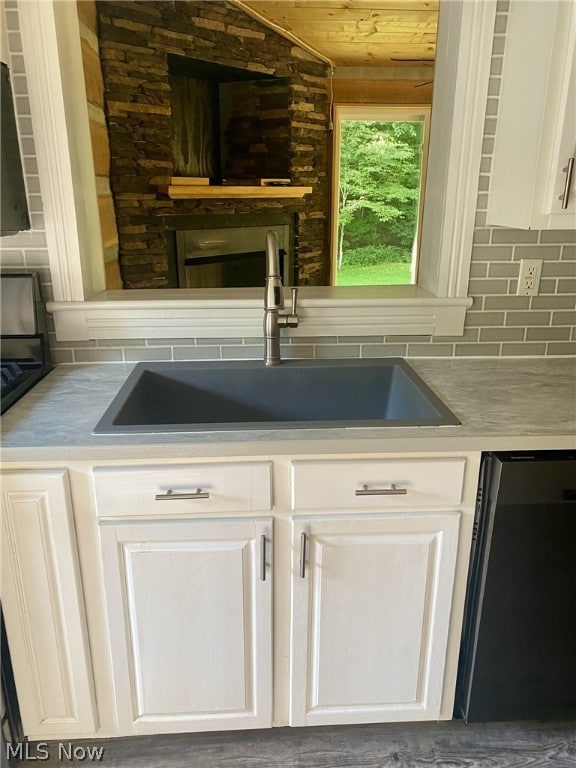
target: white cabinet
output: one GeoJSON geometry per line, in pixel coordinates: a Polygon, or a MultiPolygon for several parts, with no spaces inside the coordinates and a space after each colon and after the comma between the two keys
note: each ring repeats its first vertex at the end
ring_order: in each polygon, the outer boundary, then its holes
{"type": "Polygon", "coordinates": [[[291,725],[306,725],[438,719],[440,714],[447,642],[458,541],[459,514],[404,514],[353,516],[324,519],[305,517],[295,519],[293,525],[291,725]]]}
{"type": "Polygon", "coordinates": [[[2,603],[24,730],[30,740],[93,734],[97,728],[92,675],[72,506],[67,470],[7,471],[2,475],[2,603]]]}
{"type": "Polygon", "coordinates": [[[225,514],[271,510],[271,479],[270,462],[255,462],[247,462],[182,464],[178,465],[122,466],[96,467],[93,473],[97,499],[97,517],[136,517],[169,514],[174,517],[195,514],[225,514]]]}
{"type": "Polygon", "coordinates": [[[303,512],[292,517],[292,539],[290,724],[305,725],[439,719],[446,716],[455,669],[454,640],[459,631],[461,594],[455,597],[454,587],[459,554],[466,553],[470,542],[470,515],[462,515],[467,458],[459,457],[328,459],[295,460],[292,464],[292,508],[303,512]]]}
{"type": "Polygon", "coordinates": [[[332,510],[336,509],[375,510],[386,508],[410,510],[419,507],[452,507],[461,503],[466,459],[462,457],[426,458],[342,460],[327,460],[319,459],[294,462],[292,466],[292,510],[332,510]]]}
{"type": "Polygon", "coordinates": [[[264,562],[271,547],[271,518],[259,520],[226,520],[150,521],[131,524],[101,524],[106,596],[110,631],[118,717],[121,734],[269,727],[271,723],[272,656],[271,651],[272,608],[270,567],[264,562]]]}
{"type": "Polygon", "coordinates": [[[271,585],[272,517],[240,517],[241,512],[270,509],[270,462],[240,462],[225,464],[192,464],[139,467],[99,467],[93,470],[102,549],[104,585],[110,633],[118,721],[120,734],[270,727],[272,722],[272,589],[271,585]]]}
{"type": "Polygon", "coordinates": [[[572,186],[568,189],[568,170],[576,155],[576,110],[574,106],[574,94],[576,90],[576,5],[564,0],[510,0],[491,175],[487,217],[487,224],[526,229],[576,229],[576,168],[572,175],[572,186]]]}
{"type": "Polygon", "coordinates": [[[387,722],[401,720],[434,720],[439,718],[444,678],[444,670],[458,539],[459,515],[404,515],[375,518],[357,518],[325,520],[303,519],[294,522],[294,550],[306,549],[305,562],[293,563],[299,574],[293,581],[292,604],[292,628],[291,725],[309,725],[387,722]]]}
{"type": "Polygon", "coordinates": [[[6,563],[3,597],[28,737],[106,736],[258,728],[277,726],[443,719],[451,718],[479,459],[479,454],[434,455],[290,456],[133,464],[76,462],[67,469],[14,471],[6,474],[3,495],[6,563]],[[77,506],[75,519],[70,501],[69,480],[77,506]]]}

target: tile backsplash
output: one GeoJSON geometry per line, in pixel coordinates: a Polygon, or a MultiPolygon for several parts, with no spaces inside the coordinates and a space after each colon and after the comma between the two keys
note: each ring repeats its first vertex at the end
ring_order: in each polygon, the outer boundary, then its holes
{"type": "MultiPolygon", "coordinates": [[[[493,47],[492,70],[487,104],[482,163],[479,177],[476,222],[469,289],[474,304],[467,314],[464,335],[455,337],[408,336],[302,337],[284,340],[282,353],[287,357],[377,357],[381,356],[428,357],[561,356],[576,355],[576,230],[548,231],[516,230],[485,226],[494,136],[497,118],[502,58],[505,42],[507,3],[499,1],[493,47]],[[539,295],[534,297],[515,296],[520,260],[524,258],[543,259],[543,268],[539,295]]],[[[27,94],[26,77],[15,0],[6,0],[5,8],[10,54],[10,65],[32,225],[30,232],[0,238],[0,262],[1,266],[39,268],[45,297],[52,298],[42,203],[27,94]]],[[[261,338],[231,339],[138,339],[98,340],[74,343],[56,341],[52,334],[52,346],[55,363],[126,362],[145,360],[227,359],[258,358],[263,354],[261,338]]]]}

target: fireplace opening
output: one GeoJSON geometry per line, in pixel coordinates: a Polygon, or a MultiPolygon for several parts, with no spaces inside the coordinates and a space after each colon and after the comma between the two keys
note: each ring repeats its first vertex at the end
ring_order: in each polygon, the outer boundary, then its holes
{"type": "Polygon", "coordinates": [[[168,60],[172,115],[172,146],[176,175],[206,179],[214,183],[253,182],[260,179],[289,179],[289,115],[290,87],[287,79],[173,54],[168,54],[168,60]]]}
{"type": "Polygon", "coordinates": [[[296,214],[251,214],[247,215],[231,215],[181,216],[165,217],[166,228],[173,234],[172,240],[178,276],[178,288],[264,287],[266,274],[266,257],[265,248],[267,231],[273,229],[278,233],[281,271],[284,285],[289,286],[298,285],[298,243],[296,214]]]}

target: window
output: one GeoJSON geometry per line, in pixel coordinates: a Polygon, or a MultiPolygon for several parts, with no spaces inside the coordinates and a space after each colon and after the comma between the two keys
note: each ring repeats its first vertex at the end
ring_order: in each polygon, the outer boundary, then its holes
{"type": "MultiPolygon", "coordinates": [[[[198,295],[176,291],[131,291],[129,297],[117,291],[102,292],[92,246],[99,238],[89,228],[99,224],[94,174],[89,182],[82,173],[91,165],[84,161],[90,140],[86,102],[78,95],[84,91],[77,12],[74,4],[40,0],[27,0],[18,6],[40,180],[44,200],[49,259],[55,301],[49,303],[58,340],[228,336],[249,337],[262,333],[262,301],[260,289],[238,295],[231,289],[198,295]]],[[[462,333],[466,309],[472,303],[467,294],[491,56],[497,1],[441,0],[430,149],[427,173],[427,202],[423,215],[421,250],[417,284],[411,286],[323,287],[302,289],[303,321],[294,335],[328,335],[415,334],[454,335],[462,333]]]]}
{"type": "Polygon", "coordinates": [[[427,155],[430,107],[356,106],[335,106],[333,211],[331,281],[332,285],[398,285],[416,283],[427,155]]]}

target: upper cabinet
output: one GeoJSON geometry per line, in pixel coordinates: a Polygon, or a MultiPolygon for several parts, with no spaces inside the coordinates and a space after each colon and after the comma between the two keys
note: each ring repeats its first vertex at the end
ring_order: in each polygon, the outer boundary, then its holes
{"type": "Polygon", "coordinates": [[[539,0],[535,2],[511,0],[507,26],[487,217],[487,224],[524,229],[574,229],[576,225],[576,173],[572,173],[576,149],[576,110],[573,96],[576,91],[576,9],[575,4],[561,0],[539,0]]]}

